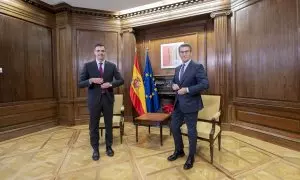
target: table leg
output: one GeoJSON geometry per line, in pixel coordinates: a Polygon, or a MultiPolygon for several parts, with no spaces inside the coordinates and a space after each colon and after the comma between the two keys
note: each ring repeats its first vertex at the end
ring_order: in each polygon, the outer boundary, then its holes
{"type": "Polygon", "coordinates": [[[161,146],[163,145],[162,134],[162,124],[160,124],[160,134],[161,146]]]}
{"type": "Polygon", "coordinates": [[[136,124],[136,142],[138,142],[138,124],[136,124]]]}
{"type": "Polygon", "coordinates": [[[171,122],[169,120],[168,126],[169,124],[170,136],[172,135],[171,132],[171,122]]]}
{"type": "Polygon", "coordinates": [[[148,129],[150,135],[150,124],[149,126],[149,131],[148,129]]]}

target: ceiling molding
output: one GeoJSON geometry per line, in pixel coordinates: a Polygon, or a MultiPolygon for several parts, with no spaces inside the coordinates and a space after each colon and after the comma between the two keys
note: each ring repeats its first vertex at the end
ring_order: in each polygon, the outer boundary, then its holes
{"type": "Polygon", "coordinates": [[[221,10],[223,11],[212,12],[210,15],[211,18],[215,18],[221,16],[227,16],[231,15],[231,10],[221,10]]]}
{"type": "Polygon", "coordinates": [[[53,10],[53,6],[41,1],[37,0],[21,0],[27,3],[40,9],[42,9],[51,13],[55,13],[54,8],[53,10]]]}
{"type": "Polygon", "coordinates": [[[55,5],[50,5],[42,1],[38,0],[21,0],[31,5],[49,12],[53,14],[59,13],[62,12],[69,12],[79,14],[89,15],[103,17],[111,18],[115,19],[119,19],[119,16],[115,12],[100,10],[89,9],[85,8],[73,7],[66,3],[62,3],[55,5]]]}
{"type": "Polygon", "coordinates": [[[121,24],[122,22],[122,27],[126,28],[127,27],[137,27],[152,24],[170,21],[180,19],[192,17],[202,15],[208,15],[214,12],[217,13],[217,12],[221,12],[225,10],[230,10],[230,5],[231,0],[215,0],[211,1],[205,1],[200,4],[192,6],[187,6],[183,8],[177,9],[171,10],[173,11],[168,11],[156,13],[150,14],[152,15],[139,16],[134,18],[122,19],[121,24]]]}
{"type": "Polygon", "coordinates": [[[209,1],[213,1],[211,0],[186,0],[186,1],[174,3],[156,7],[143,10],[133,12],[124,14],[120,14],[119,16],[121,19],[125,19],[134,17],[144,15],[157,13],[161,12],[165,12],[177,9],[184,8],[190,6],[191,6],[205,2],[209,1]]]}
{"type": "Polygon", "coordinates": [[[79,14],[83,14],[87,15],[98,16],[116,19],[126,19],[133,18],[139,16],[148,15],[162,12],[166,12],[178,9],[185,8],[189,6],[193,6],[205,2],[214,1],[212,0],[188,0],[181,2],[159,6],[152,8],[136,11],[134,12],[121,14],[120,12],[116,12],[99,10],[74,7],[73,7],[66,3],[62,3],[55,5],[51,5],[39,0],[21,0],[23,1],[38,8],[39,8],[54,14],[57,13],[65,11],[74,13],[79,14]]]}
{"type": "Polygon", "coordinates": [[[97,18],[105,19],[110,20],[116,20],[120,23],[123,28],[136,27],[157,23],[190,17],[202,15],[209,15],[213,18],[222,15],[230,15],[232,8],[239,7],[242,5],[259,0],[188,0],[171,4],[164,5],[156,7],[133,12],[122,14],[119,12],[115,12],[82,8],[73,7],[66,3],[62,3],[55,5],[50,5],[39,0],[20,0],[31,5],[55,14],[63,12],[67,12],[76,15],[84,15],[93,16],[97,18]]]}

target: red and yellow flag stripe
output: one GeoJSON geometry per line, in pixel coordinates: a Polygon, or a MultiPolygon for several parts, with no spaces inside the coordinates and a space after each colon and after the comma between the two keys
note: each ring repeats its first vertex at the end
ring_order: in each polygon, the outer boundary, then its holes
{"type": "Polygon", "coordinates": [[[135,55],[134,62],[132,79],[130,89],[130,97],[133,105],[135,109],[138,113],[140,115],[144,114],[148,111],[146,110],[145,93],[145,89],[143,79],[141,75],[141,73],[138,62],[137,53],[135,55]]]}

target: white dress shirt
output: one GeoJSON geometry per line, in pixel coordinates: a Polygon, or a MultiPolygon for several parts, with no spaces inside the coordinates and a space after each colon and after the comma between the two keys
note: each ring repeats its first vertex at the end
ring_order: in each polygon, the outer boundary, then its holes
{"type": "Polygon", "coordinates": [[[98,70],[101,62],[102,64],[102,70],[104,73],[105,60],[102,61],[102,62],[96,59],[98,70]]]}

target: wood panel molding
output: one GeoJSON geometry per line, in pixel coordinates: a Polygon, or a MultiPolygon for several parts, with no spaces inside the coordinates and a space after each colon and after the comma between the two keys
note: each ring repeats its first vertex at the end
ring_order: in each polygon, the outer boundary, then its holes
{"type": "Polygon", "coordinates": [[[56,100],[48,100],[28,101],[21,103],[11,103],[1,104],[0,111],[0,141],[4,140],[23,135],[27,133],[32,132],[57,125],[57,104],[56,100]]]}
{"type": "Polygon", "coordinates": [[[265,141],[279,145],[300,151],[300,145],[299,147],[300,142],[299,141],[299,137],[295,138],[289,138],[285,135],[279,135],[278,133],[270,131],[270,132],[262,130],[256,127],[257,128],[250,127],[247,125],[242,125],[234,123],[232,123],[231,126],[231,130],[232,130],[239,133],[259,139],[261,139],[265,141]]]}
{"type": "Polygon", "coordinates": [[[121,32],[121,20],[119,19],[111,19],[100,17],[89,15],[76,14],[72,14],[71,18],[72,28],[77,29],[95,30],[100,31],[108,31],[121,32]]]}
{"type": "Polygon", "coordinates": [[[47,27],[53,28],[55,25],[54,16],[53,14],[38,8],[32,6],[27,3],[17,0],[10,0],[8,1],[0,1],[0,14],[5,14],[20,19],[38,24],[47,27]]]}
{"type": "Polygon", "coordinates": [[[228,116],[227,113],[228,112],[229,90],[230,73],[231,63],[230,55],[229,40],[230,35],[229,28],[229,16],[232,12],[229,10],[224,10],[220,11],[217,11],[210,14],[210,17],[213,18],[214,22],[215,50],[215,64],[216,68],[215,75],[215,92],[213,93],[220,94],[221,94],[223,98],[222,105],[222,110],[223,114],[222,118],[222,122],[227,123],[231,120],[227,119],[228,116]]]}
{"type": "Polygon", "coordinates": [[[285,117],[281,117],[277,115],[270,115],[266,114],[263,112],[252,112],[247,109],[243,110],[237,109],[236,114],[237,121],[247,122],[248,123],[260,125],[269,127],[293,132],[298,133],[300,132],[300,118],[298,119],[289,118],[285,117]]]}
{"type": "Polygon", "coordinates": [[[232,102],[233,102],[234,105],[240,106],[242,105],[250,107],[260,107],[268,109],[285,110],[283,111],[299,112],[300,110],[300,103],[298,102],[292,102],[276,100],[259,99],[253,98],[247,98],[235,97],[232,102]]]}
{"type": "Polygon", "coordinates": [[[121,33],[122,36],[124,33],[134,33],[135,32],[133,28],[131,27],[129,28],[122,28],[121,33]]]}
{"type": "Polygon", "coordinates": [[[220,11],[212,12],[210,15],[211,18],[215,18],[221,16],[227,16],[231,15],[231,10],[222,10],[220,11]]]}

